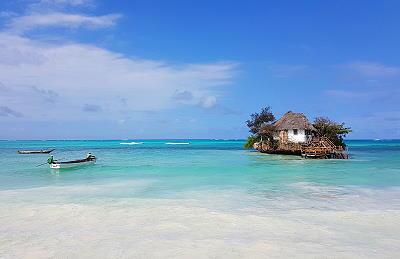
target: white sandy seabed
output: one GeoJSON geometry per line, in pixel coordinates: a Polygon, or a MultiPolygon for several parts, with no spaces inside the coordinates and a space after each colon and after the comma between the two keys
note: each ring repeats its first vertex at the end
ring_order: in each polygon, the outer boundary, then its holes
{"type": "MultiPolygon", "coordinates": [[[[379,209],[370,205],[369,201],[363,201],[364,207],[360,209],[355,201],[363,198],[353,194],[348,197],[333,197],[331,190],[329,195],[319,195],[310,206],[304,206],[304,200],[281,200],[267,199],[260,203],[254,201],[235,209],[223,203],[229,200],[245,200],[248,194],[211,191],[203,190],[195,195],[191,193],[185,198],[158,199],[154,198],[93,198],[97,192],[106,192],[120,186],[99,185],[95,187],[81,186],[46,187],[16,190],[0,191],[0,258],[400,258],[400,210],[396,200],[392,200],[392,205],[379,209]],[[69,198],[88,195],[94,195],[87,201],[69,198]],[[323,209],[324,204],[329,204],[328,209],[323,209]]],[[[374,197],[376,193],[369,193],[368,198],[374,197]]]]}

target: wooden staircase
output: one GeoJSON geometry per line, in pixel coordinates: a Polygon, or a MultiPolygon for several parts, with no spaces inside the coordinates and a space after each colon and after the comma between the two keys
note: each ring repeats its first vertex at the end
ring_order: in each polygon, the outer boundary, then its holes
{"type": "Polygon", "coordinates": [[[325,137],[321,137],[319,138],[314,140],[306,144],[302,145],[301,149],[301,153],[302,157],[307,158],[327,158],[346,159],[349,157],[348,156],[345,152],[345,151],[341,146],[337,146],[329,139],[325,137]]]}

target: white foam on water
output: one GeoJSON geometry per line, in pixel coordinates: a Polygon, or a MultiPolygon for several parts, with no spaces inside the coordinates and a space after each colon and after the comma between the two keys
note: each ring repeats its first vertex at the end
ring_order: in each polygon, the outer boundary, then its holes
{"type": "Polygon", "coordinates": [[[19,202],[48,203],[58,203],[56,204],[97,199],[103,199],[108,197],[112,198],[119,197],[134,196],[144,191],[156,181],[150,180],[122,180],[124,181],[102,182],[100,181],[86,185],[77,185],[79,184],[71,185],[49,186],[10,190],[4,190],[0,191],[0,204],[9,201],[19,202]]]}
{"type": "Polygon", "coordinates": [[[140,145],[144,143],[142,142],[123,142],[119,144],[123,145],[140,145]]]}
{"type": "Polygon", "coordinates": [[[262,197],[254,195],[242,190],[217,190],[205,189],[184,193],[179,197],[166,199],[158,198],[129,197],[114,199],[99,198],[88,202],[73,202],[69,197],[79,195],[93,194],[129,188],[137,190],[151,186],[152,182],[126,181],[93,185],[55,186],[15,190],[0,191],[0,258],[46,258],[51,257],[82,258],[267,258],[395,258],[400,252],[400,202],[391,199],[387,207],[358,208],[357,201],[372,200],[377,197],[376,204],[382,198],[398,193],[399,189],[379,190],[361,188],[360,190],[304,183],[296,184],[292,187],[312,192],[310,196],[285,195],[281,197],[270,196],[262,197]],[[325,200],[331,202],[331,208],[337,201],[353,204],[353,206],[340,206],[336,209],[320,209],[325,200]],[[53,202],[45,197],[62,195],[62,199],[53,202]],[[230,205],[239,201],[243,202],[238,210],[230,205]],[[320,194],[328,194],[334,197],[325,196],[319,199],[320,194]]]}

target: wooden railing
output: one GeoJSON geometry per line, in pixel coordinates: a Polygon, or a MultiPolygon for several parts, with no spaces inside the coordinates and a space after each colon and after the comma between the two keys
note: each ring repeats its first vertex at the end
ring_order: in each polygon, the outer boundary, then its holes
{"type": "Polygon", "coordinates": [[[325,137],[323,137],[314,140],[302,146],[302,151],[301,149],[302,156],[307,157],[314,157],[337,156],[337,154],[342,153],[343,149],[343,147],[339,146],[337,146],[329,139],[325,137]]]}

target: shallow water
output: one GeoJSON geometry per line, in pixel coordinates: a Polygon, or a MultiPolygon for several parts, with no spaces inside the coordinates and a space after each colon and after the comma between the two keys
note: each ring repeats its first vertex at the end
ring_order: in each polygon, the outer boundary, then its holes
{"type": "Polygon", "coordinates": [[[320,257],[361,258],[370,257],[393,258],[400,253],[400,140],[370,141],[366,140],[348,141],[351,160],[306,160],[293,156],[268,155],[242,149],[243,141],[237,140],[122,140],[118,141],[0,141],[0,257],[10,258],[57,257],[61,256],[113,258],[128,257],[161,258],[169,257],[188,258],[211,258],[320,257]],[[95,165],[71,170],[50,170],[47,165],[36,167],[47,160],[47,155],[17,155],[17,149],[38,149],[57,148],[53,155],[59,160],[80,158],[90,151],[99,158],[95,165]]]}

